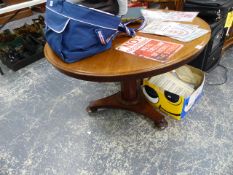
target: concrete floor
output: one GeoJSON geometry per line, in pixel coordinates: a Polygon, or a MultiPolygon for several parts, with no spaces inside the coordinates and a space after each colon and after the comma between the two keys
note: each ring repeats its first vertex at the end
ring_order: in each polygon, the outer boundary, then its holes
{"type": "MultiPolygon", "coordinates": [[[[7,175],[233,175],[233,105],[232,101],[233,95],[233,47],[224,54],[222,64],[228,67],[228,82],[220,86],[213,86],[205,85],[203,96],[183,121],[177,121],[167,117],[170,126],[165,131],[160,131],[153,127],[153,123],[149,120],[140,115],[122,110],[103,110],[94,114],[90,115],[84,110],[89,101],[106,96],[118,91],[120,84],[108,83],[97,83],[78,80],[65,76],[57,71],[44,59],[36,62],[17,72],[13,72],[0,64],[6,74],[0,78],[0,175],[7,175]]],[[[219,67],[207,75],[207,82],[222,82],[223,70],[219,67]]]]}

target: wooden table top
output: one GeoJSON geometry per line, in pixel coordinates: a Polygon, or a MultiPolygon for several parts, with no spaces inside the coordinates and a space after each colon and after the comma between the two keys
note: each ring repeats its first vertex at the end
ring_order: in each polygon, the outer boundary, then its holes
{"type": "MultiPolygon", "coordinates": [[[[210,38],[210,32],[203,36],[190,42],[183,43],[173,39],[166,37],[159,36],[155,35],[145,34],[138,32],[137,35],[146,37],[156,39],[178,43],[182,43],[184,47],[174,55],[170,59],[167,63],[163,63],[139,57],[126,53],[116,50],[115,48],[130,38],[125,36],[120,36],[115,39],[111,48],[111,49],[101,53],[71,64],[63,62],[52,50],[48,44],[45,45],[44,52],[47,59],[53,66],[66,75],[80,79],[91,81],[106,82],[122,81],[126,81],[130,79],[139,79],[152,76],[166,72],[174,69],[183,65],[187,63],[193,59],[201,52],[204,47],[208,42],[210,38]]],[[[201,19],[197,17],[192,23],[198,25],[202,28],[210,31],[209,25],[201,19]]]]}

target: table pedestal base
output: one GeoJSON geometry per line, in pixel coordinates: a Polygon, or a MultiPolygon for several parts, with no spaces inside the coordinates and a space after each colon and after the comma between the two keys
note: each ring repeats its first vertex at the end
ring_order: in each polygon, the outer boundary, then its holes
{"type": "Polygon", "coordinates": [[[138,113],[143,115],[153,120],[155,124],[155,126],[159,128],[160,129],[165,129],[168,125],[167,121],[165,120],[163,115],[158,112],[147,102],[142,93],[140,87],[139,83],[135,80],[135,81],[130,80],[132,81],[122,82],[121,83],[121,91],[113,95],[94,101],[90,102],[89,106],[87,107],[87,111],[90,112],[95,112],[100,108],[110,108],[123,109],[138,113]]]}

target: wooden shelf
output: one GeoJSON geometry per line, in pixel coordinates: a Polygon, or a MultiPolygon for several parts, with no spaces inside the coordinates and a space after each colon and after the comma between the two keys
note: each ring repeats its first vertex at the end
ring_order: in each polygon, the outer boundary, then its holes
{"type": "MultiPolygon", "coordinates": [[[[32,12],[30,8],[23,8],[25,9],[21,9],[21,11],[17,13],[17,15],[12,19],[11,20],[11,21],[27,17],[32,15],[32,12]]],[[[14,12],[10,12],[3,14],[0,15],[0,24],[3,24],[7,22],[17,11],[12,11],[14,12]]]]}
{"type": "MultiPolygon", "coordinates": [[[[24,2],[22,2],[15,4],[10,5],[3,8],[1,8],[0,13],[0,14],[4,14],[10,12],[21,9],[34,6],[37,5],[42,4],[46,2],[46,0],[36,0],[26,1],[24,0],[24,2]]],[[[14,0],[12,1],[16,1],[18,0],[14,0]]],[[[8,1],[10,0],[5,0],[8,1]]]]}
{"type": "Polygon", "coordinates": [[[185,0],[139,0],[143,2],[159,3],[161,8],[165,8],[167,7],[172,10],[179,10],[179,11],[183,9],[183,5],[185,0]]]}
{"type": "Polygon", "coordinates": [[[25,2],[25,0],[2,0],[7,6],[20,3],[25,2]]]}
{"type": "Polygon", "coordinates": [[[37,10],[41,10],[39,11],[42,12],[44,11],[43,4],[47,1],[45,0],[30,0],[32,1],[24,0],[2,0],[6,5],[7,6],[0,9],[0,24],[4,24],[5,23],[19,10],[20,10],[17,14],[11,21],[18,19],[19,19],[33,15],[30,7],[37,5],[43,5],[37,10]]]}

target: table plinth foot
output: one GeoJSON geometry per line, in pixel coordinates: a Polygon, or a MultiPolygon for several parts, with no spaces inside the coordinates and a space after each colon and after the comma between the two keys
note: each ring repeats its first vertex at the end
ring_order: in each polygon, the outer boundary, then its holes
{"type": "Polygon", "coordinates": [[[149,118],[154,121],[155,126],[159,128],[160,130],[165,129],[168,125],[167,121],[165,120],[163,115],[157,111],[147,102],[142,94],[138,95],[138,97],[136,101],[131,101],[133,102],[128,101],[124,101],[122,98],[122,94],[123,93],[119,92],[115,94],[98,100],[90,102],[89,106],[87,107],[87,111],[90,112],[96,112],[98,109],[103,108],[109,108],[122,109],[138,113],[143,115],[149,118]]]}

